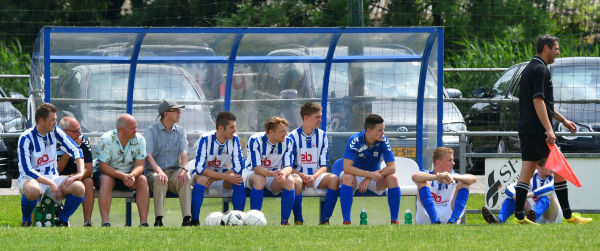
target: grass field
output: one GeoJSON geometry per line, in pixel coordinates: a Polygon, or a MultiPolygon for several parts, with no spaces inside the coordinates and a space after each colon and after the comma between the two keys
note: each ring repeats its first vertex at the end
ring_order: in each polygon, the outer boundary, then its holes
{"type": "MultiPolygon", "coordinates": [[[[20,196],[0,196],[0,226],[2,250],[45,249],[112,249],[127,250],[150,249],[154,250],[177,249],[196,249],[209,250],[222,249],[263,250],[268,249],[283,250],[298,249],[353,250],[432,249],[465,250],[531,249],[538,250],[600,250],[600,215],[585,215],[595,219],[592,223],[585,225],[571,225],[563,224],[532,226],[523,226],[515,224],[510,220],[506,225],[487,225],[480,215],[474,214],[467,215],[467,225],[410,225],[390,226],[386,199],[381,197],[355,198],[352,218],[355,225],[349,226],[341,226],[341,213],[338,205],[332,218],[330,226],[318,226],[318,198],[304,198],[304,216],[306,225],[282,227],[277,225],[279,220],[279,198],[266,198],[263,207],[270,225],[266,227],[179,227],[181,217],[177,199],[167,199],[165,205],[166,216],[164,222],[169,227],[157,228],[120,227],[104,228],[97,227],[91,228],[82,228],[82,213],[80,208],[71,219],[74,228],[24,228],[18,227],[21,218],[20,205],[20,196]],[[368,211],[370,226],[358,226],[360,208],[364,208],[368,211]]],[[[114,199],[111,213],[111,222],[113,226],[124,226],[124,199],[114,199]]],[[[221,204],[220,199],[206,199],[201,212],[201,222],[211,212],[220,210],[221,204]]],[[[466,208],[477,209],[483,205],[483,195],[472,195],[466,208]]],[[[403,197],[401,208],[402,213],[409,207],[414,214],[414,197],[403,197]]],[[[99,213],[95,204],[93,218],[94,225],[99,226],[100,220],[99,213]]],[[[151,202],[149,220],[152,225],[154,216],[151,202]]],[[[137,212],[134,205],[134,225],[138,223],[137,212]]]]}

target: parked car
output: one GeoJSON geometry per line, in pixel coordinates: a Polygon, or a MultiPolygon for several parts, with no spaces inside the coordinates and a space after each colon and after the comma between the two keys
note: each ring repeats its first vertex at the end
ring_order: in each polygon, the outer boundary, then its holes
{"type": "MultiPolygon", "coordinates": [[[[357,97],[349,96],[349,64],[333,64],[331,68],[329,87],[329,104],[327,116],[327,131],[332,132],[349,132],[362,130],[362,118],[359,125],[351,125],[350,115],[357,113],[367,115],[375,111],[385,119],[386,132],[416,132],[416,101],[418,86],[420,64],[409,62],[395,62],[393,63],[365,63],[363,67],[364,83],[364,95],[357,97]]],[[[324,64],[292,63],[268,63],[258,73],[256,99],[274,99],[321,98],[324,64]]],[[[291,128],[300,126],[302,121],[298,112],[302,102],[284,102],[276,106],[271,103],[263,103],[258,110],[269,111],[258,115],[257,128],[260,128],[260,124],[267,116],[280,115],[291,122],[291,128]]],[[[443,102],[443,131],[466,131],[466,125],[462,115],[453,102],[443,102]]],[[[303,47],[273,50],[267,56],[326,56],[327,47],[307,48],[303,47]]],[[[364,55],[411,55],[415,54],[411,49],[401,46],[383,45],[363,48],[364,55]]],[[[416,157],[415,138],[390,138],[395,156],[416,157]]],[[[342,157],[348,137],[332,137],[330,141],[330,161],[342,157]]],[[[458,162],[458,136],[443,136],[444,146],[455,149],[455,158],[458,162]]],[[[461,97],[460,91],[455,89],[448,91],[444,89],[444,97],[461,97]]],[[[436,88],[437,82],[429,70],[426,85],[436,88]]],[[[342,56],[348,55],[348,47],[338,46],[335,55],[342,56]]]]}
{"type": "MultiPolygon", "coordinates": [[[[60,77],[51,86],[51,102],[57,106],[59,119],[65,116],[73,116],[78,119],[81,125],[82,132],[103,132],[114,129],[117,117],[126,111],[127,92],[129,73],[129,65],[115,64],[87,64],[74,67],[60,77]]],[[[188,133],[202,133],[214,129],[215,125],[214,120],[210,113],[212,106],[205,103],[206,99],[201,89],[192,82],[192,78],[188,72],[182,68],[168,65],[161,65],[139,64],[137,68],[133,97],[133,115],[137,120],[139,131],[143,131],[146,127],[157,120],[157,108],[161,99],[171,99],[186,105],[181,114],[181,120],[178,124],[185,128],[188,133]]],[[[188,144],[191,148],[198,137],[188,137],[188,144]]],[[[195,151],[191,150],[189,154],[194,155],[195,151]]]]}
{"type": "MultiPolygon", "coordinates": [[[[0,187],[10,187],[11,178],[16,178],[18,175],[18,169],[17,148],[18,138],[0,138],[0,187]]],[[[18,109],[10,102],[0,102],[0,133],[18,133],[24,131],[26,124],[26,120],[18,109]]],[[[0,97],[4,98],[9,97],[4,90],[0,87],[0,97]]],[[[10,97],[24,97],[22,94],[14,93],[10,93],[10,97]]]]}
{"type": "MultiPolygon", "coordinates": [[[[576,123],[578,132],[587,132],[600,131],[600,106],[597,102],[600,98],[600,57],[568,57],[566,58],[557,58],[553,64],[549,65],[554,89],[555,110],[570,120],[576,123]]],[[[471,131],[517,131],[519,115],[518,102],[507,103],[503,102],[491,102],[489,103],[477,103],[472,106],[465,119],[471,131]]],[[[512,66],[506,71],[502,75],[491,89],[478,88],[473,91],[473,96],[478,98],[505,99],[519,100],[519,82],[522,71],[529,62],[524,62],[512,66]]],[[[474,152],[519,152],[520,147],[518,136],[508,137],[470,137],[474,152]]],[[[600,138],[588,136],[559,136],[556,143],[563,152],[600,152],[600,138]]],[[[553,119],[553,129],[558,132],[568,132],[568,129],[553,119]]]]}

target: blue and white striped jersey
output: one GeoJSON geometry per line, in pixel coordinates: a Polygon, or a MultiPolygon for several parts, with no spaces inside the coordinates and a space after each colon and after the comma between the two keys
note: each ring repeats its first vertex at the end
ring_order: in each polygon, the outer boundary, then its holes
{"type": "MultiPolygon", "coordinates": [[[[536,171],[530,182],[529,190],[533,192],[534,200],[538,197],[546,196],[551,194],[554,190],[554,176],[549,176],[545,178],[540,177],[537,171],[536,171]]],[[[506,188],[505,192],[508,197],[513,198],[515,194],[516,183],[513,183],[506,188]]]]}
{"type": "Polygon", "coordinates": [[[376,141],[371,149],[367,144],[365,137],[365,130],[363,130],[355,134],[350,137],[344,154],[344,159],[354,160],[353,166],[366,171],[375,171],[380,169],[380,164],[382,157],[386,163],[388,163],[396,160],[395,159],[391,149],[391,146],[386,136],[383,136],[383,141],[376,141]]]}
{"type": "Polygon", "coordinates": [[[59,175],[57,165],[57,143],[60,143],[60,149],[65,152],[74,159],[83,157],[81,149],[77,145],[64,131],[55,125],[54,131],[50,132],[45,135],[40,135],[35,126],[24,131],[20,136],[18,142],[18,163],[20,176],[28,176],[36,180],[40,176],[51,177],[59,175]]]}
{"type": "Polygon", "coordinates": [[[297,129],[292,131],[288,136],[292,142],[292,146],[291,153],[294,158],[293,167],[304,174],[311,175],[315,173],[320,167],[326,167],[328,162],[328,141],[326,133],[322,130],[317,128],[313,132],[309,137],[303,133],[302,127],[297,129]]]}
{"type": "Polygon", "coordinates": [[[191,172],[191,176],[195,173],[201,175],[207,167],[216,172],[224,173],[231,169],[237,174],[241,174],[242,170],[243,170],[241,149],[238,136],[235,134],[233,139],[229,139],[222,144],[217,141],[216,130],[214,130],[201,136],[201,137],[198,141],[198,145],[195,165],[195,169],[191,172]]]}
{"type": "Polygon", "coordinates": [[[285,142],[281,142],[274,144],[269,142],[265,132],[253,134],[249,139],[247,146],[247,159],[246,167],[253,171],[256,166],[261,166],[271,171],[275,171],[284,167],[292,166],[294,156],[291,154],[292,142],[289,136],[286,138],[285,142]]]}
{"type": "MultiPolygon", "coordinates": [[[[457,187],[457,183],[448,184],[444,184],[436,179],[431,182],[431,187],[430,189],[434,203],[435,207],[446,207],[452,201],[457,187]]],[[[456,174],[453,170],[449,174],[456,174]]],[[[430,170],[429,174],[434,174],[434,172],[430,170]]]]}

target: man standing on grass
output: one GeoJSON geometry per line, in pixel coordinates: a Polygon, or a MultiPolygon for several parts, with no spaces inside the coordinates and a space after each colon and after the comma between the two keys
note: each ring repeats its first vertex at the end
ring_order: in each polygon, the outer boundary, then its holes
{"type": "MultiPolygon", "coordinates": [[[[90,227],[92,226],[91,221],[91,217],[95,198],[94,197],[94,186],[92,176],[93,167],[92,165],[93,161],[89,139],[81,134],[81,128],[79,122],[74,117],[66,116],[61,119],[59,123],[59,127],[79,146],[83,154],[84,166],[85,169],[82,181],[85,187],[85,194],[83,204],[83,209],[84,221],[83,226],[90,227]]],[[[60,175],[72,175],[77,173],[77,166],[73,158],[61,150],[57,150],[58,159],[57,164],[60,175]]]]}
{"type": "Polygon", "coordinates": [[[94,173],[94,180],[95,186],[100,188],[99,195],[99,204],[103,227],[110,227],[109,215],[112,198],[112,193],[113,189],[125,191],[136,190],[136,202],[138,209],[140,220],[140,227],[148,227],[147,218],[149,203],[149,190],[147,180],[143,174],[144,168],[144,162],[147,155],[146,148],[145,138],[137,132],[137,122],[135,118],[129,114],[121,114],[116,123],[117,129],[106,132],[101,137],[97,147],[97,152],[98,164],[94,173]]]}
{"type": "Polygon", "coordinates": [[[163,226],[162,218],[164,217],[164,201],[166,196],[167,190],[172,192],[178,194],[183,219],[182,226],[191,226],[191,186],[190,181],[186,167],[188,160],[188,147],[186,135],[182,127],[176,124],[180,119],[181,109],[186,106],[178,105],[174,100],[163,100],[158,107],[158,111],[160,120],[152,124],[145,129],[144,136],[146,143],[146,149],[147,153],[146,162],[146,171],[145,175],[148,181],[149,187],[154,195],[154,205],[155,219],[154,226],[163,226]]]}
{"type": "Polygon", "coordinates": [[[81,150],[77,145],[63,130],[56,126],[57,110],[54,105],[47,103],[39,106],[35,112],[35,126],[23,132],[19,137],[17,150],[18,156],[19,173],[18,184],[19,191],[22,195],[21,201],[22,217],[21,226],[26,227],[33,225],[31,216],[39,198],[44,195],[55,201],[60,201],[66,196],[65,205],[55,225],[60,226],[69,226],[69,218],[76,210],[83,200],[85,189],[81,180],[84,175],[84,163],[81,150]],[[57,165],[57,142],[61,145],[61,149],[74,159],[77,168],[76,173],[68,176],[59,176],[57,165]]]}
{"type": "Polygon", "coordinates": [[[340,175],[342,184],[340,190],[340,201],[343,218],[343,224],[348,225],[352,223],[350,218],[354,192],[357,188],[362,194],[368,190],[380,195],[387,191],[390,214],[391,224],[395,225],[399,224],[398,219],[401,192],[399,186],[396,175],[395,159],[393,155],[389,141],[384,135],[384,129],[385,127],[383,118],[376,114],[372,114],[366,117],[364,125],[364,130],[350,137],[344,154],[343,167],[343,171],[340,175]],[[382,158],[385,162],[386,166],[382,169],[380,165],[382,158]]]}
{"type": "MultiPolygon", "coordinates": [[[[552,125],[552,117],[560,122],[574,134],[577,125],[554,110],[553,86],[550,72],[547,65],[553,63],[556,57],[560,54],[558,37],[547,34],[537,38],[536,46],[537,54],[523,70],[519,84],[519,109],[520,113],[518,129],[522,156],[522,167],[515,191],[515,215],[520,224],[530,224],[534,223],[525,218],[524,209],[525,203],[529,189],[529,184],[537,165],[548,157],[550,151],[548,145],[555,144],[556,138],[552,125]]],[[[567,222],[580,224],[590,222],[591,218],[583,218],[577,214],[572,214],[569,205],[566,180],[557,174],[555,184],[556,194],[567,222]]]]}
{"type": "Polygon", "coordinates": [[[217,115],[216,122],[216,129],[205,134],[199,139],[195,165],[195,169],[190,171],[191,178],[194,182],[192,193],[191,216],[192,216],[191,225],[195,226],[199,225],[199,216],[205,193],[211,186],[216,189],[220,190],[221,194],[232,193],[232,203],[235,210],[243,211],[246,203],[246,196],[242,176],[241,174],[243,169],[241,149],[239,139],[236,134],[236,118],[234,114],[230,112],[221,112],[217,115]]]}
{"type": "Polygon", "coordinates": [[[302,180],[297,174],[293,174],[292,166],[293,160],[291,153],[292,143],[287,132],[288,121],[279,117],[271,117],[265,121],[265,132],[257,133],[253,135],[249,138],[247,146],[248,158],[245,171],[243,176],[247,187],[251,189],[250,198],[250,203],[251,209],[258,210],[262,210],[263,196],[264,187],[276,195],[282,192],[281,199],[281,225],[290,225],[288,221],[294,204],[294,199],[296,195],[296,188],[302,187],[302,180]]]}
{"type": "Polygon", "coordinates": [[[413,174],[412,179],[417,184],[418,196],[416,219],[416,224],[439,224],[443,223],[452,224],[458,224],[465,212],[465,208],[469,195],[469,186],[476,182],[476,177],[470,174],[458,174],[453,171],[454,161],[454,150],[444,147],[438,147],[432,154],[432,160],[434,163],[434,169],[430,172],[421,172],[413,174]]]}
{"type": "Polygon", "coordinates": [[[300,114],[303,120],[302,126],[291,132],[289,136],[292,141],[292,147],[291,151],[294,159],[294,167],[293,171],[302,178],[303,186],[298,186],[296,193],[293,210],[296,225],[303,225],[302,208],[302,193],[303,187],[316,189],[317,193],[321,196],[325,195],[325,202],[322,217],[319,224],[329,224],[329,220],[335,207],[339,193],[339,178],[335,175],[331,173],[327,173],[328,153],[328,139],[326,134],[323,130],[319,129],[322,119],[322,109],[319,104],[311,102],[307,102],[300,108],[300,114]]]}

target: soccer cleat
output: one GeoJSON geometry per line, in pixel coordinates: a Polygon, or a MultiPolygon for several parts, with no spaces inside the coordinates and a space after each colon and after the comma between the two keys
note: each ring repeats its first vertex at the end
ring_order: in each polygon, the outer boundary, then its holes
{"type": "Polygon", "coordinates": [[[330,224],[329,221],[323,221],[325,222],[321,222],[320,225],[329,225],[330,224]]]}
{"type": "Polygon", "coordinates": [[[570,224],[585,224],[590,222],[594,219],[590,218],[587,218],[583,217],[578,213],[572,213],[572,215],[570,219],[565,219],[566,222],[570,224]]]}
{"type": "Polygon", "coordinates": [[[531,211],[528,211],[526,215],[524,216],[528,219],[533,222],[536,222],[536,215],[534,210],[529,210],[531,211]]]}
{"type": "Polygon", "coordinates": [[[186,216],[183,218],[182,225],[183,226],[191,226],[191,216],[186,216]]]}
{"type": "Polygon", "coordinates": [[[286,225],[286,226],[291,224],[287,221],[283,221],[282,220],[281,225],[286,225]]]}
{"type": "Polygon", "coordinates": [[[351,225],[351,221],[345,221],[344,220],[343,225],[351,225]]]}
{"type": "Polygon", "coordinates": [[[526,225],[524,224],[535,225],[540,225],[530,220],[526,217],[525,217],[521,220],[520,220],[516,218],[515,219],[518,224],[522,224],[526,225]]]}
{"type": "Polygon", "coordinates": [[[298,225],[303,225],[303,221],[295,221],[295,223],[293,224],[298,225]]]}
{"type": "Polygon", "coordinates": [[[154,227],[162,227],[163,225],[163,224],[162,220],[163,216],[156,216],[155,219],[154,227]]]}
{"type": "Polygon", "coordinates": [[[32,222],[30,221],[22,221],[20,225],[22,227],[28,227],[32,226],[32,222]]]}
{"type": "Polygon", "coordinates": [[[101,224],[101,227],[109,227],[112,225],[108,222],[105,222],[101,224]]]}
{"type": "Polygon", "coordinates": [[[140,223],[139,227],[149,227],[149,224],[147,222],[144,222],[140,223]]]}
{"type": "Polygon", "coordinates": [[[70,227],[70,223],[68,222],[64,222],[60,220],[56,220],[55,222],[55,226],[60,227],[70,227]]]}
{"type": "Polygon", "coordinates": [[[84,222],[83,226],[86,227],[92,227],[92,223],[90,222],[84,222]]]}
{"type": "Polygon", "coordinates": [[[399,224],[398,220],[391,220],[391,225],[399,225],[399,224]]]}
{"type": "Polygon", "coordinates": [[[482,207],[482,215],[485,221],[490,224],[494,224],[501,223],[499,219],[489,211],[486,207],[482,207]]]}
{"type": "Polygon", "coordinates": [[[190,226],[199,226],[199,220],[191,220],[190,222],[190,226]]]}

